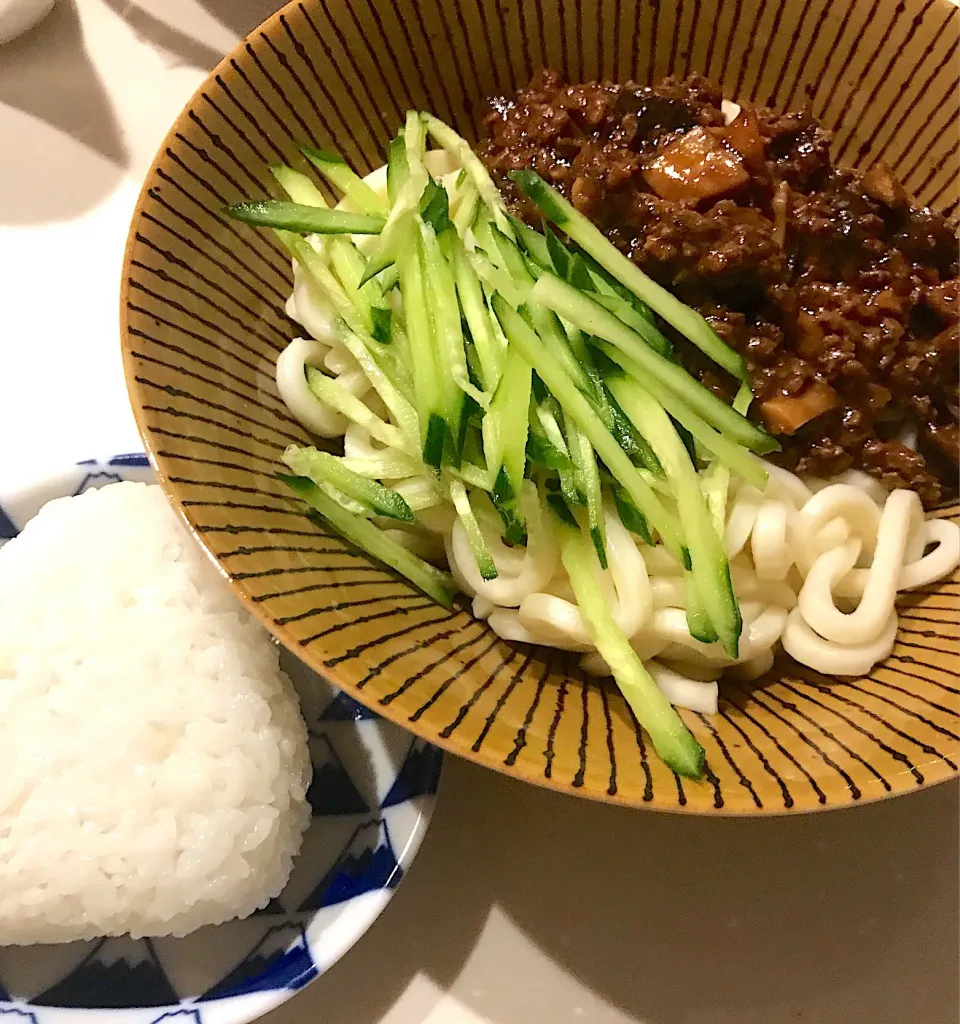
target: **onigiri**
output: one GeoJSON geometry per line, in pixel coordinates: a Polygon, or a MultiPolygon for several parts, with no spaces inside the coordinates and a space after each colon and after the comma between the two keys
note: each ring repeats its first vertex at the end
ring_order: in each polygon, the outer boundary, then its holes
{"type": "Polygon", "coordinates": [[[18,537],[0,549],[0,945],[57,942],[130,933],[134,936],[183,935],[201,926],[249,915],[281,893],[310,817],[306,794],[311,772],[306,731],[292,684],[279,668],[278,650],[262,626],[246,611],[171,510],[157,486],[121,483],[48,503],[18,537]]]}

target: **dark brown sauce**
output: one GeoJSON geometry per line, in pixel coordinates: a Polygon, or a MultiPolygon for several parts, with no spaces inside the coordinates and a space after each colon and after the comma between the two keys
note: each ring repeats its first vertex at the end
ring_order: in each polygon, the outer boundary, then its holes
{"type": "MultiPolygon", "coordinates": [[[[807,111],[780,113],[746,104],[732,124],[725,126],[719,89],[699,76],[648,87],[608,82],[567,84],[553,71],[542,71],[514,96],[492,100],[482,156],[519,215],[536,222],[536,212],[515,192],[505,172],[530,166],[556,186],[637,264],[703,314],[721,337],[746,357],[757,401],[752,412],[778,434],[784,450],[778,460],[802,474],[830,476],[850,468],[863,469],[889,486],[913,487],[930,507],[956,494],[960,450],[958,381],[960,349],[960,290],[957,237],[939,213],[912,205],[902,187],[881,163],[863,175],[832,166],[829,135],[807,111]]],[[[681,359],[710,386],[729,396],[733,383],[678,338],[681,359]]]]}

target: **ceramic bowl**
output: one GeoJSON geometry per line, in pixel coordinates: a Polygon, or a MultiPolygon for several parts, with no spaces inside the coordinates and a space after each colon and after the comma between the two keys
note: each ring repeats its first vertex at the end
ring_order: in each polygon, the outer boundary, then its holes
{"type": "Polygon", "coordinates": [[[701,785],[681,781],[656,758],[615,687],[585,678],[561,655],[502,642],[463,608],[448,614],[401,581],[303,520],[273,476],[285,445],[306,439],[281,406],[272,379],[276,355],[297,330],[282,311],[290,289],[290,263],[270,236],[228,223],[219,211],[226,202],[270,193],[269,163],[281,160],[303,167],[297,143],[334,146],[360,170],[374,168],[408,108],[430,109],[475,137],[487,95],[513,91],[545,63],[579,81],[601,76],[650,82],[670,73],[704,72],[728,94],[794,110],[807,102],[833,132],[839,162],[863,167],[882,155],[920,201],[955,214],[958,205],[956,105],[958,18],[950,0],[819,0],[722,3],[718,0],[305,0],[287,5],[259,28],[210,75],[173,127],[146,181],[130,234],[123,279],[122,318],[127,381],[142,435],[164,487],[248,604],[289,648],[364,704],[450,751],[525,780],[599,799],[686,812],[760,814],[833,808],[915,790],[956,773],[959,635],[956,581],[930,587],[904,600],[901,634],[892,656],[867,679],[834,680],[786,663],[750,689],[727,688],[718,717],[683,716],[708,753],[709,772],[701,785]]]}
{"type": "MultiPolygon", "coordinates": [[[[289,882],[278,898],[249,918],[199,930],[183,938],[110,939],[24,947],[0,947],[0,1020],[5,1024],[145,1024],[246,1024],[280,1004],[331,967],[365,932],[386,906],[418,851],[432,814],[442,757],[439,751],[371,713],[284,652],[281,663],[296,685],[309,730],[315,781],[308,795],[314,813],[289,882]]],[[[0,487],[0,545],[13,538],[47,501],[125,480],[152,482],[153,472],[143,453],[86,462],[14,490],[0,487]]]]}

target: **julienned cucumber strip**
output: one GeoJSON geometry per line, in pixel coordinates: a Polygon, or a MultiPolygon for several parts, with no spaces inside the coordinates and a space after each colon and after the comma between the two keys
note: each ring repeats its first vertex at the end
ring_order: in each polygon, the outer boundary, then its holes
{"type": "Polygon", "coordinates": [[[549,185],[533,170],[510,171],[510,176],[550,220],[562,229],[606,270],[633,292],[656,312],[718,364],[740,380],[747,380],[748,376],[743,359],[719,338],[700,314],[682,303],[673,295],[646,275],[611,243],[600,230],[570,204],[562,195],[549,185]]]}
{"type": "Polygon", "coordinates": [[[270,172],[280,186],[287,194],[292,202],[303,205],[321,208],[326,208],[328,204],[325,198],[311,179],[306,175],[284,164],[274,164],[269,167],[270,172]]]}
{"type": "Polygon", "coordinates": [[[648,344],[662,355],[668,358],[673,356],[673,347],[670,341],[646,318],[629,303],[618,295],[597,293],[592,297],[600,304],[643,337],[648,344]]]}
{"type": "Polygon", "coordinates": [[[386,205],[373,189],[345,162],[340,154],[330,150],[319,150],[305,145],[300,147],[302,153],[317,169],[324,177],[343,193],[344,197],[363,213],[374,215],[385,216],[387,212],[386,205]]]}
{"type": "MultiPolygon", "coordinates": [[[[489,396],[473,385],[469,378],[456,282],[453,270],[444,253],[459,242],[453,229],[448,227],[439,238],[428,224],[420,224],[424,256],[424,268],[431,297],[439,363],[441,374],[447,373],[460,391],[469,396],[483,408],[489,405],[489,396]]],[[[462,398],[452,394],[451,399],[456,405],[457,423],[462,413],[462,398]]]]}
{"type": "Polygon", "coordinates": [[[701,779],[705,762],[705,752],[683,723],[676,711],[658,687],[612,616],[596,576],[598,569],[594,550],[581,532],[559,518],[557,528],[560,538],[561,557],[579,606],[600,656],[606,661],[620,690],[666,764],[678,774],[691,779],[701,779]]]}
{"type": "Polygon", "coordinates": [[[308,478],[278,474],[278,478],[283,482],[302,500],[318,513],[326,523],[347,540],[371,556],[398,572],[445,608],[452,609],[456,586],[450,576],[419,558],[380,530],[376,525],[343,509],[308,478]]]}
{"type": "Polygon", "coordinates": [[[612,358],[619,359],[622,367],[637,380],[642,380],[645,388],[663,407],[674,420],[685,428],[701,446],[711,452],[721,462],[760,490],[764,489],[768,475],[763,462],[744,447],[730,440],[693,411],[674,393],[651,375],[645,374],[639,364],[606,343],[601,343],[601,349],[612,358]]]}
{"type": "Polygon", "coordinates": [[[687,626],[691,636],[704,643],[712,643],[718,640],[718,636],[706,611],[696,579],[691,571],[685,570],[683,576],[687,626]]]}
{"type": "Polygon", "coordinates": [[[607,569],[606,537],[600,477],[592,446],[586,436],[569,417],[566,422],[571,459],[575,468],[578,482],[586,503],[589,532],[602,568],[607,569]]]}
{"type": "MultiPolygon", "coordinates": [[[[363,287],[359,287],[367,262],[348,236],[330,236],[325,245],[333,267],[341,283],[363,318],[364,326],[374,339],[383,344],[389,343],[392,311],[383,298],[383,285],[377,280],[368,281],[363,287]]],[[[309,206],[326,207],[326,202],[322,194],[307,176],[284,165],[272,165],[269,171],[294,202],[309,206]]]]}
{"type": "MultiPolygon", "coordinates": [[[[610,381],[611,390],[623,410],[634,423],[643,423],[648,438],[662,465],[676,496],[678,515],[687,541],[692,571],[702,607],[726,652],[733,658],[737,657],[742,620],[738,603],[732,587],[728,562],[722,538],[716,529],[700,487],[698,474],[672,423],[663,408],[637,381],[625,379],[610,381]]],[[[706,627],[699,630],[707,636],[706,627]]]]}
{"type": "Polygon", "coordinates": [[[503,198],[482,162],[467,142],[449,126],[433,115],[423,112],[420,117],[430,137],[442,148],[451,154],[461,166],[477,189],[481,199],[493,215],[497,227],[509,237],[513,238],[513,231],[503,198]]]}
{"type": "Polygon", "coordinates": [[[453,268],[459,302],[472,338],[480,364],[483,387],[492,394],[495,390],[501,378],[503,362],[503,348],[494,333],[490,312],[487,306],[480,281],[470,262],[462,241],[454,235],[449,241],[449,258],[453,268]]]}
{"type": "Polygon", "coordinates": [[[518,218],[512,217],[510,219],[516,236],[520,244],[528,255],[543,269],[551,269],[552,263],[545,236],[541,234],[518,218]]]}
{"type": "Polygon", "coordinates": [[[467,540],[481,576],[485,580],[497,579],[498,573],[495,563],[487,546],[473,510],[464,484],[456,478],[450,478],[449,489],[450,496],[466,534],[467,540]]]}
{"type": "Polygon", "coordinates": [[[496,502],[505,508],[516,508],[521,491],[526,463],[526,444],[529,427],[529,415],[532,381],[532,368],[524,354],[511,345],[507,350],[503,373],[498,388],[482,421],[482,430],[486,463],[495,482],[496,502]]]}
{"type": "Polygon", "coordinates": [[[376,481],[353,472],[343,464],[339,458],[315,448],[290,445],[284,453],[283,460],[295,475],[309,478],[318,485],[329,484],[349,497],[369,506],[375,513],[405,522],[413,523],[415,519],[412,511],[400,495],[376,481]]]}
{"type": "Polygon", "coordinates": [[[397,427],[382,420],[367,405],[339,383],[335,378],[327,377],[318,368],[307,366],[307,384],[318,399],[353,422],[369,431],[372,437],[388,447],[399,449],[410,454],[407,441],[397,427]]]}
{"type": "Polygon", "coordinates": [[[394,173],[394,181],[402,180],[376,246],[369,256],[362,284],[371,279],[395,262],[405,230],[405,221],[417,211],[424,191],[430,178],[423,161],[424,145],[423,126],[415,113],[409,111],[403,133],[403,146],[391,145],[388,151],[388,189],[392,165],[397,164],[394,173]]]}
{"type": "Polygon", "coordinates": [[[439,365],[434,343],[433,330],[422,256],[422,244],[419,229],[411,213],[405,222],[398,261],[400,289],[403,294],[411,365],[416,368],[413,377],[414,393],[420,427],[421,449],[425,463],[436,470],[441,465],[446,428],[439,365]]]}
{"type": "Polygon", "coordinates": [[[278,231],[277,236],[312,279],[331,304],[344,323],[339,332],[344,345],[357,361],[391,413],[398,427],[411,444],[418,438],[416,412],[371,353],[374,348],[380,349],[380,358],[385,359],[393,346],[385,348],[377,344],[366,329],[361,316],[323,259],[304,238],[290,232],[278,231]]]}
{"type": "Polygon", "coordinates": [[[517,350],[530,362],[559,403],[566,417],[571,417],[588,438],[599,456],[645,516],[648,522],[659,534],[664,544],[684,566],[690,563],[679,526],[601,421],[589,403],[537,335],[500,296],[495,296],[492,304],[510,343],[510,351],[517,350]]]}
{"type": "Polygon", "coordinates": [[[223,211],[232,218],[253,225],[291,231],[301,234],[315,233],[322,234],[380,234],[386,222],[384,217],[305,205],[298,203],[276,200],[255,200],[226,206],[223,211]]]}
{"type": "Polygon", "coordinates": [[[771,436],[738,413],[696,380],[682,367],[654,351],[639,335],[588,295],[578,291],[554,275],[544,274],[537,282],[532,292],[533,298],[583,330],[609,343],[614,348],[604,350],[623,367],[620,352],[630,358],[633,366],[639,367],[644,378],[648,373],[676,394],[686,405],[732,439],[761,454],[780,448],[771,436]]]}
{"type": "Polygon", "coordinates": [[[636,508],[619,485],[614,485],[613,489],[614,501],[619,516],[626,529],[638,536],[648,545],[652,545],[653,541],[645,518],[641,512],[636,508]]]}
{"type": "Polygon", "coordinates": [[[388,201],[391,206],[396,202],[401,190],[409,176],[409,169],[406,158],[404,132],[402,128],[397,136],[388,143],[387,150],[387,185],[388,201]]]}

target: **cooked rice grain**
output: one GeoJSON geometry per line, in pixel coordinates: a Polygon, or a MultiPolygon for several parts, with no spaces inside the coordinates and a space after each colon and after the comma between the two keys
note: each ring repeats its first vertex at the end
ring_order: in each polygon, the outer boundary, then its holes
{"type": "Polygon", "coordinates": [[[279,669],[277,649],[192,540],[155,486],[123,483],[48,503],[19,536],[0,550],[0,944],[66,941],[103,935],[182,935],[198,927],[248,915],[283,890],[310,816],[305,796],[310,774],[306,732],[290,682],[279,669]]]}

